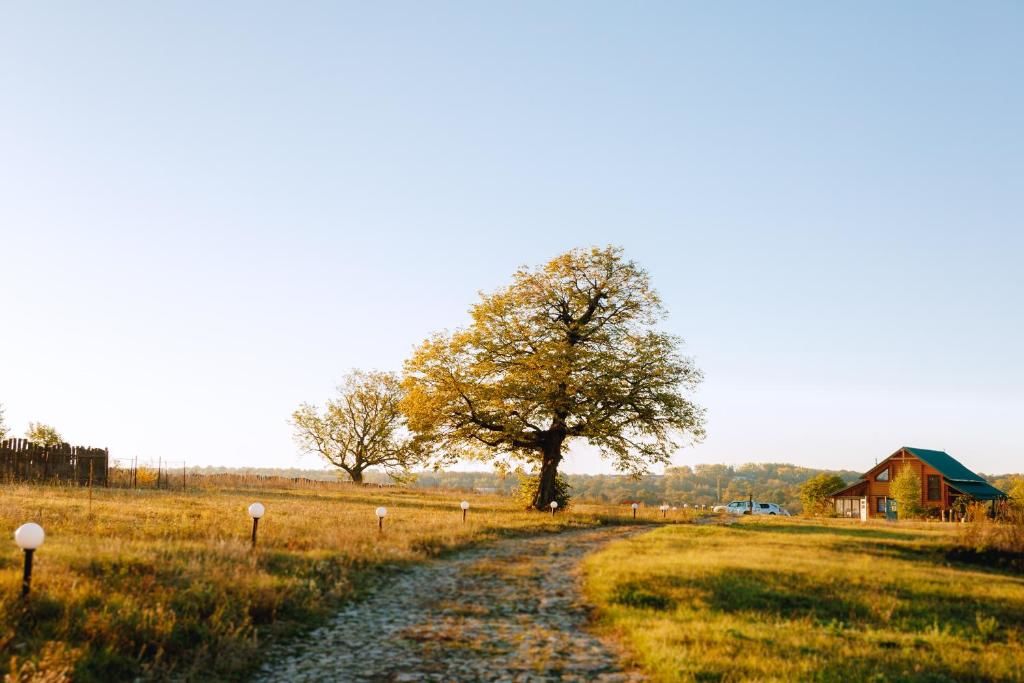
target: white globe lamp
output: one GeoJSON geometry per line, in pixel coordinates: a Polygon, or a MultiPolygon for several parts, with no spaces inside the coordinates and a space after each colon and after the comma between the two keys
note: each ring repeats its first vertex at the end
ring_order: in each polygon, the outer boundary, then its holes
{"type": "Polygon", "coordinates": [[[266,514],[265,506],[259,502],[254,502],[248,506],[247,511],[253,522],[251,537],[251,547],[255,549],[257,540],[257,531],[259,520],[266,514]]]}
{"type": "Polygon", "coordinates": [[[45,532],[41,526],[33,522],[29,522],[18,527],[14,534],[15,543],[23,550],[24,556],[22,591],[22,598],[26,597],[30,593],[33,558],[34,553],[43,543],[45,539],[45,532]]]}

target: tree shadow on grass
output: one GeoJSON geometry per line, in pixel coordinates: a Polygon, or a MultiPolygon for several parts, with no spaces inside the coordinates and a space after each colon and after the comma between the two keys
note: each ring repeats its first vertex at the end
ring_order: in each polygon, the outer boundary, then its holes
{"type": "Polygon", "coordinates": [[[994,618],[1001,632],[1024,627],[1024,607],[1021,602],[1001,600],[974,595],[968,601],[950,592],[943,585],[921,585],[909,580],[905,583],[889,583],[881,576],[877,582],[864,582],[855,577],[810,575],[803,573],[764,569],[728,568],[712,574],[696,577],[653,575],[622,582],[614,588],[610,601],[624,606],[657,611],[670,611],[697,598],[713,613],[754,615],[757,620],[810,620],[819,624],[841,624],[875,628],[882,624],[903,632],[918,632],[937,627],[969,637],[976,637],[978,618],[994,618]]]}
{"type": "Polygon", "coordinates": [[[921,536],[910,533],[873,528],[852,528],[836,526],[818,526],[780,523],[758,524],[737,524],[730,526],[730,531],[772,533],[799,535],[830,535],[869,539],[882,539],[908,541],[914,541],[921,540],[921,536]]]}
{"type": "Polygon", "coordinates": [[[695,598],[705,602],[710,610],[723,613],[755,613],[776,618],[795,619],[809,618],[823,622],[865,620],[871,613],[866,605],[843,594],[840,586],[837,591],[837,584],[816,581],[802,574],[776,571],[731,568],[710,575],[691,578],[659,574],[635,578],[616,585],[612,593],[611,602],[629,607],[659,611],[670,610],[695,598]]]}
{"type": "Polygon", "coordinates": [[[816,580],[803,574],[777,571],[732,568],[708,576],[689,580],[689,585],[703,595],[712,610],[727,613],[754,612],[777,618],[794,619],[808,618],[821,622],[845,621],[867,621],[871,613],[866,604],[855,597],[857,593],[841,582],[825,582],[816,580]]]}
{"type": "Polygon", "coordinates": [[[881,558],[939,566],[944,565],[944,554],[949,546],[911,544],[881,540],[851,540],[830,546],[830,551],[853,555],[868,555],[881,558]]]}

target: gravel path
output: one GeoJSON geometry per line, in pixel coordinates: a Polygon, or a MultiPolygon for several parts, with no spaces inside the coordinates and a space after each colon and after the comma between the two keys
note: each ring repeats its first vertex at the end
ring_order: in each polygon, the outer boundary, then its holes
{"type": "Polygon", "coordinates": [[[581,599],[578,570],[581,558],[606,542],[629,535],[637,529],[619,527],[504,540],[418,566],[383,583],[364,600],[353,603],[299,642],[290,642],[272,650],[256,681],[513,681],[517,682],[570,681],[632,682],[645,680],[638,674],[624,672],[614,651],[584,629],[588,612],[581,599]]]}

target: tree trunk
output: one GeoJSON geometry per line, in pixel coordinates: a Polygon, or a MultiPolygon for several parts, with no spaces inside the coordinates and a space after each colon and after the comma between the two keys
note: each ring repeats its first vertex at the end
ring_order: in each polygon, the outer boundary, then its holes
{"type": "Polygon", "coordinates": [[[347,470],[348,474],[349,473],[353,483],[362,485],[363,481],[363,474],[362,470],[358,469],[347,470]]]}
{"type": "Polygon", "coordinates": [[[556,486],[557,468],[562,458],[561,447],[565,437],[549,439],[544,446],[542,464],[538,489],[532,505],[535,509],[543,511],[550,511],[550,503],[556,499],[556,486]]]}

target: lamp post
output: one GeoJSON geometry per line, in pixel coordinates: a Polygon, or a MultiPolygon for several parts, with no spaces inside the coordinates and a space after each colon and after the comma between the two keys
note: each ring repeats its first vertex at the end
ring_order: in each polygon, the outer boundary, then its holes
{"type": "Polygon", "coordinates": [[[382,533],[383,531],[383,525],[384,519],[387,513],[387,509],[382,506],[381,507],[377,507],[375,513],[378,518],[379,524],[379,532],[382,533]]]}
{"type": "Polygon", "coordinates": [[[558,507],[558,505],[557,501],[551,501],[550,506],[552,517],[555,513],[558,507]]]}
{"type": "Polygon", "coordinates": [[[460,509],[461,507],[462,513],[463,523],[465,523],[467,516],[467,512],[470,506],[468,501],[463,500],[460,504],[460,509]]]}
{"type": "Polygon", "coordinates": [[[41,546],[45,538],[45,533],[41,526],[33,522],[29,522],[18,527],[14,534],[15,543],[24,551],[24,568],[21,594],[23,598],[29,594],[31,585],[32,564],[34,551],[41,546]]]}
{"type": "Polygon", "coordinates": [[[253,502],[248,508],[248,514],[253,520],[251,543],[252,548],[255,548],[257,540],[257,529],[259,520],[265,515],[265,506],[258,502],[253,502]]]}
{"type": "Polygon", "coordinates": [[[634,520],[636,519],[638,507],[639,507],[638,503],[635,502],[631,504],[632,514],[634,520]]]}

